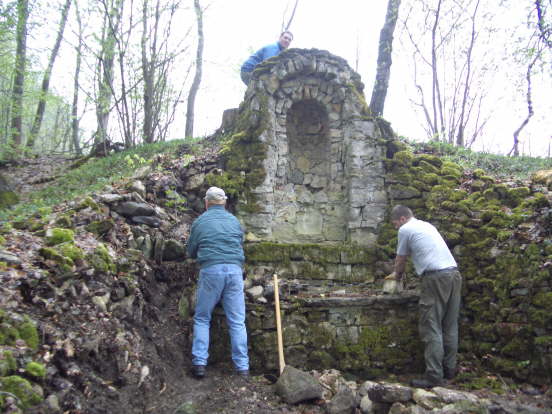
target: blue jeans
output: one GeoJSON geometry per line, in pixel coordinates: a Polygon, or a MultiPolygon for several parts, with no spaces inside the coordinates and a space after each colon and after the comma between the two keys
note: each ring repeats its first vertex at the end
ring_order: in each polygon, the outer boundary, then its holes
{"type": "Polygon", "coordinates": [[[216,264],[200,270],[199,279],[196,294],[197,299],[194,320],[194,327],[192,351],[192,365],[207,365],[209,342],[209,331],[212,312],[217,303],[221,300],[225,312],[231,340],[232,358],[237,370],[249,370],[247,335],[245,323],[245,303],[242,270],[240,266],[232,264],[216,264]]]}

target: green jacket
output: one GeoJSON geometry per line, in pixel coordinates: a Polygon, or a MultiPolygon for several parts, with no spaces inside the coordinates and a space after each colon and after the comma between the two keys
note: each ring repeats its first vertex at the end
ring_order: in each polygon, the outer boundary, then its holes
{"type": "Polygon", "coordinates": [[[201,269],[216,264],[235,264],[242,267],[245,259],[243,251],[243,231],[239,222],[235,216],[225,210],[224,206],[220,205],[213,205],[193,222],[187,246],[187,251],[188,257],[197,259],[201,269]]]}

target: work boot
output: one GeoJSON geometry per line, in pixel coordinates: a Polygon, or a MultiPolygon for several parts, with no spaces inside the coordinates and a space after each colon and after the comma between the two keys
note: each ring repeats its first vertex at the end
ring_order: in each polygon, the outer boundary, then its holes
{"type": "Polygon", "coordinates": [[[249,370],[240,370],[236,371],[236,374],[241,377],[245,379],[248,379],[250,377],[249,370]]]}
{"type": "Polygon", "coordinates": [[[410,385],[416,388],[431,388],[444,385],[444,381],[442,379],[440,380],[433,380],[426,378],[418,378],[420,379],[415,379],[411,380],[410,385]]]}
{"type": "Polygon", "coordinates": [[[451,380],[455,378],[457,374],[458,371],[457,368],[449,369],[445,367],[444,370],[444,378],[448,380],[451,380]]]}
{"type": "Polygon", "coordinates": [[[200,379],[204,378],[206,371],[206,366],[204,365],[192,365],[192,369],[191,372],[194,377],[198,379],[200,379]]]}

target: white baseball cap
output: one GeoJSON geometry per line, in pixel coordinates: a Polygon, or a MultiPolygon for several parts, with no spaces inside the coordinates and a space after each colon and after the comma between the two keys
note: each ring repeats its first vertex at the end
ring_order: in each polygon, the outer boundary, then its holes
{"type": "Polygon", "coordinates": [[[223,189],[216,187],[210,187],[207,191],[204,199],[208,201],[223,201],[227,199],[227,197],[223,189]]]}

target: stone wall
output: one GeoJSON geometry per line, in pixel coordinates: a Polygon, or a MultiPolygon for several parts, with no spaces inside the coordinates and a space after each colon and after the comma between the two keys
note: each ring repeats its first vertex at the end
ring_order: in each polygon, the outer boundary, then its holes
{"type": "MultiPolygon", "coordinates": [[[[356,374],[363,378],[374,378],[391,373],[417,372],[423,369],[423,347],[416,335],[417,296],[411,293],[400,296],[387,296],[379,295],[352,297],[302,297],[296,293],[291,294],[283,288],[282,321],[286,364],[307,369],[338,369],[344,372],[356,374]]],[[[254,370],[278,370],[278,354],[275,345],[277,340],[273,301],[267,305],[249,303],[247,315],[251,365],[254,370]]],[[[225,334],[213,336],[219,339],[212,343],[212,362],[227,361],[230,350],[222,308],[217,308],[212,328],[225,334]]]]}
{"type": "MultiPolygon", "coordinates": [[[[388,220],[389,207],[398,203],[411,207],[418,218],[432,222],[440,230],[458,262],[464,279],[460,350],[462,357],[474,357],[481,365],[506,375],[540,384],[552,379],[552,217],[550,184],[509,182],[500,184],[480,170],[464,171],[460,166],[429,154],[415,154],[396,138],[388,124],[370,116],[364,100],[360,79],[343,60],[324,51],[292,49],[258,66],[233,125],[221,142],[220,159],[207,168],[192,163],[182,175],[188,190],[202,192],[209,185],[217,185],[229,192],[231,204],[246,227],[248,317],[253,367],[275,368],[276,346],[272,298],[272,274],[277,273],[282,281],[286,356],[300,367],[329,366],[375,376],[378,372],[419,370],[422,348],[417,335],[415,306],[418,281],[410,267],[407,290],[398,298],[381,296],[384,275],[391,273],[397,233],[388,220]],[[322,336],[330,342],[317,342],[322,336]]],[[[216,346],[226,344],[226,340],[215,346],[214,357],[229,355],[216,346]]]]}

